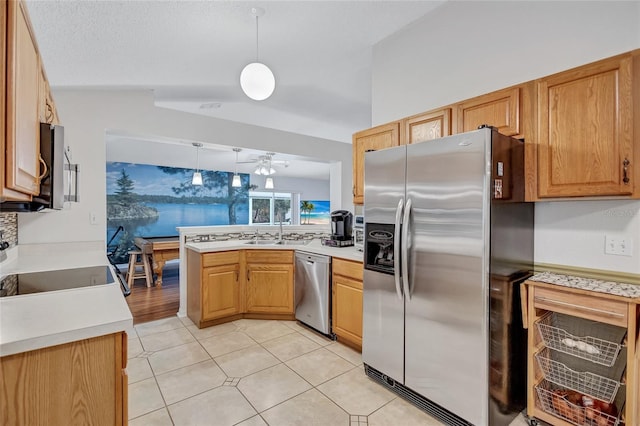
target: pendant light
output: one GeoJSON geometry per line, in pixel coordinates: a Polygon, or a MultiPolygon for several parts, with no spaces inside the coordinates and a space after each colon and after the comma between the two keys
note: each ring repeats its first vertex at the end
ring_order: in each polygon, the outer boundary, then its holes
{"type": "Polygon", "coordinates": [[[196,147],[196,169],[193,175],[192,180],[192,185],[201,186],[203,185],[203,181],[201,172],[199,170],[199,148],[201,148],[203,143],[195,142],[191,144],[196,147]]]}
{"type": "MultiPolygon", "coordinates": [[[[265,189],[274,189],[274,182],[272,177],[268,176],[265,181],[265,189]]],[[[269,169],[272,170],[273,170],[271,166],[271,157],[269,157],[269,169]]]]}
{"type": "Polygon", "coordinates": [[[269,177],[268,176],[265,180],[265,189],[274,189],[274,183],[273,178],[269,177]]]}
{"type": "Polygon", "coordinates": [[[259,101],[267,99],[273,92],[275,88],[275,78],[273,72],[264,64],[259,62],[258,35],[258,17],[264,15],[265,9],[258,7],[252,7],[251,14],[255,17],[256,25],[256,61],[245,66],[240,75],[240,81],[241,87],[245,94],[251,99],[259,101]]]}
{"type": "Polygon", "coordinates": [[[241,179],[237,172],[238,157],[238,153],[242,150],[239,148],[233,148],[233,152],[234,150],[236,154],[235,167],[235,171],[233,177],[232,183],[232,187],[241,187],[241,179]]]}

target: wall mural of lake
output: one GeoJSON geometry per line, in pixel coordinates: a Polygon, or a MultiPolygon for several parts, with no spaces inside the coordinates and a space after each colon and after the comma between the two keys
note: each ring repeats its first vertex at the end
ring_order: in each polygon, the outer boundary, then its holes
{"type": "Polygon", "coordinates": [[[248,174],[240,174],[242,185],[239,189],[231,186],[233,172],[202,170],[203,186],[194,186],[191,182],[193,169],[189,169],[118,162],[107,162],[107,241],[109,242],[120,227],[123,227],[114,240],[109,243],[108,250],[115,250],[113,258],[117,263],[126,263],[128,259],[127,252],[135,248],[133,237],[178,236],[177,226],[241,225],[249,223],[249,201],[250,181],[248,174]]]}

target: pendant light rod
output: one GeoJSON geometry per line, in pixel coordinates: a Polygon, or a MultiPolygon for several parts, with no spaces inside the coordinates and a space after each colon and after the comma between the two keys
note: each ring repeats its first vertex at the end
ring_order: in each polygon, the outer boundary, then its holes
{"type": "Polygon", "coordinates": [[[235,173],[233,174],[237,174],[238,155],[238,153],[243,149],[239,148],[233,148],[233,151],[236,153],[235,158],[235,173]]]}
{"type": "Polygon", "coordinates": [[[240,84],[243,91],[248,97],[254,100],[261,101],[267,99],[273,92],[275,88],[275,78],[270,68],[259,61],[259,17],[265,15],[265,9],[258,7],[252,7],[250,10],[251,15],[255,17],[256,27],[256,61],[245,66],[240,75],[240,84]]]}
{"type": "Polygon", "coordinates": [[[259,62],[259,38],[258,33],[259,35],[259,28],[258,17],[256,14],[255,18],[256,24],[256,62],[259,62]]]}
{"type": "Polygon", "coordinates": [[[197,142],[193,142],[192,145],[196,147],[196,171],[199,171],[199,148],[200,148],[204,145],[201,143],[197,142]]]}
{"type": "Polygon", "coordinates": [[[233,152],[234,150],[236,154],[235,168],[234,173],[232,180],[232,187],[241,187],[241,181],[240,177],[237,172],[238,157],[238,153],[242,150],[239,148],[233,148],[233,152]]]}

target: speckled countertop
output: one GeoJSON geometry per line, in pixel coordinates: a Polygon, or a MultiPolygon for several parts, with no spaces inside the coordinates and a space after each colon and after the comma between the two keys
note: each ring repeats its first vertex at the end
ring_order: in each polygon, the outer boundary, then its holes
{"type": "Polygon", "coordinates": [[[542,282],[572,288],[602,293],[631,298],[640,298],[640,285],[620,282],[610,281],[566,275],[549,272],[540,272],[529,278],[532,281],[542,282]]]}

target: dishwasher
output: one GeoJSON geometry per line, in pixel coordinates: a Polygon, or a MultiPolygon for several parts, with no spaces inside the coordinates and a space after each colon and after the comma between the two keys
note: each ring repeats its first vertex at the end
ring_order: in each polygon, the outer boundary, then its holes
{"type": "Polygon", "coordinates": [[[300,251],[296,251],[295,278],[295,318],[305,324],[324,334],[331,335],[330,322],[330,279],[331,257],[300,251]]]}

